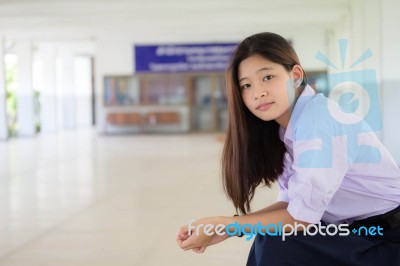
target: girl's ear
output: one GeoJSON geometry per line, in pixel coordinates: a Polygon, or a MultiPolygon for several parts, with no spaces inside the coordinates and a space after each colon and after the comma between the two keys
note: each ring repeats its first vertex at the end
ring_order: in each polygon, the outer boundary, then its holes
{"type": "Polygon", "coordinates": [[[293,82],[295,88],[301,87],[300,86],[303,81],[303,70],[301,66],[297,64],[293,66],[291,73],[292,78],[293,82]]]}

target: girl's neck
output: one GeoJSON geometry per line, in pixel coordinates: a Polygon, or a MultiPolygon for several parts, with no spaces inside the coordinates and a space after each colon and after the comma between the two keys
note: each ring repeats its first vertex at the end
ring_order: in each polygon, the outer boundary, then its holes
{"type": "Polygon", "coordinates": [[[285,111],[281,116],[274,120],[279,124],[279,125],[285,129],[286,129],[289,123],[291,114],[292,108],[287,108],[289,109],[285,111]]]}

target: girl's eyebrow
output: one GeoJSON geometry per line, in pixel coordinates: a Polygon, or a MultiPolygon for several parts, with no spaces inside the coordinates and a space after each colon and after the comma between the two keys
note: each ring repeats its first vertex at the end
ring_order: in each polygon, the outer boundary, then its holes
{"type": "MultiPolygon", "coordinates": [[[[262,71],[267,70],[272,70],[275,68],[271,67],[264,67],[262,68],[261,68],[255,72],[256,74],[262,71]]],[[[246,77],[242,77],[244,78],[239,79],[239,83],[244,80],[248,78],[246,77]]]]}

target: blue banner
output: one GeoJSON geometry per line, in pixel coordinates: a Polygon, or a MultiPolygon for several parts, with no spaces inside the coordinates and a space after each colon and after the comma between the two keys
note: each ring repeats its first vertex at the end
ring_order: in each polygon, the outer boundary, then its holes
{"type": "Polygon", "coordinates": [[[138,73],[161,73],[184,72],[218,72],[225,71],[229,63],[230,58],[238,43],[219,43],[217,44],[194,44],[172,45],[138,45],[134,47],[135,65],[135,71],[138,73]]]}

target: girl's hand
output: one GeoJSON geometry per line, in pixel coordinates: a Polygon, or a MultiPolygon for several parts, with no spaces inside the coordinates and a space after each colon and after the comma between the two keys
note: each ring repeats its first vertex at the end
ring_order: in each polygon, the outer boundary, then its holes
{"type": "MultiPolygon", "coordinates": [[[[225,221],[224,217],[211,217],[197,220],[193,223],[181,226],[177,234],[176,240],[179,246],[184,250],[191,250],[198,253],[203,253],[208,246],[216,244],[230,237],[225,233],[222,235],[218,235],[215,231],[215,227],[219,224],[225,224],[224,221],[225,221]],[[213,235],[206,235],[204,226],[208,224],[213,225],[213,228],[210,230],[206,230],[206,232],[213,232],[213,235]],[[200,229],[196,230],[197,226],[200,229]],[[191,227],[189,230],[189,226],[191,227]]],[[[225,232],[225,227],[222,231],[220,228],[220,231],[225,232]]]]}

